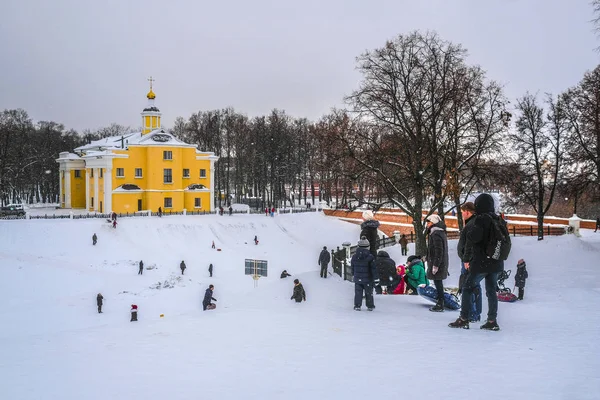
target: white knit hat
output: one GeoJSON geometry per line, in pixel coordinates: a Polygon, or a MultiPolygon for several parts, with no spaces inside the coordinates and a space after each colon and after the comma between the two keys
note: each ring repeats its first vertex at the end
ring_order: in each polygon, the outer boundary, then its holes
{"type": "Polygon", "coordinates": [[[374,216],[372,211],[371,210],[367,210],[362,213],[362,216],[364,220],[370,220],[374,219],[374,216]]]}
{"type": "Polygon", "coordinates": [[[440,223],[441,219],[438,215],[434,214],[426,218],[426,221],[428,221],[434,224],[440,223]]]}

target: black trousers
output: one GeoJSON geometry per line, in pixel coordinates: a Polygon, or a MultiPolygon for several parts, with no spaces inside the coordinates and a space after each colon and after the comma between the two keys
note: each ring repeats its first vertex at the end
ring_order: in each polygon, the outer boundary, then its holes
{"type": "Polygon", "coordinates": [[[98,313],[101,313],[102,311],[102,306],[100,303],[98,306],[98,313]]]}
{"type": "Polygon", "coordinates": [[[443,303],[444,301],[444,294],[443,281],[441,280],[434,280],[434,284],[437,292],[438,303],[443,303]]]}
{"type": "Polygon", "coordinates": [[[523,299],[524,295],[524,287],[518,287],[518,299],[521,300],[523,299]]]}
{"type": "Polygon", "coordinates": [[[133,312],[131,312],[131,318],[130,322],[137,321],[138,321],[137,316],[137,311],[133,312]]]}
{"type": "Polygon", "coordinates": [[[373,284],[367,284],[355,283],[355,288],[354,307],[362,307],[363,292],[365,294],[366,300],[366,306],[369,308],[374,308],[373,288],[373,284]]]}
{"type": "Polygon", "coordinates": [[[183,276],[184,272],[185,268],[184,270],[184,267],[182,270],[181,268],[181,273],[183,276]]]}
{"type": "Polygon", "coordinates": [[[212,277],[212,270],[209,270],[210,277],[212,277]]]}
{"type": "Polygon", "coordinates": [[[328,264],[326,263],[321,263],[320,277],[323,278],[327,278],[327,272],[328,264]]]}
{"type": "Polygon", "coordinates": [[[140,268],[138,274],[143,274],[143,268],[140,268]]]}
{"type": "Polygon", "coordinates": [[[410,284],[408,280],[408,276],[406,274],[403,278],[403,279],[406,284],[406,292],[408,293],[409,290],[412,290],[412,295],[417,295],[417,289],[410,284]]]}
{"type": "Polygon", "coordinates": [[[407,255],[408,252],[407,247],[407,246],[405,247],[401,247],[401,255],[407,255]]]}

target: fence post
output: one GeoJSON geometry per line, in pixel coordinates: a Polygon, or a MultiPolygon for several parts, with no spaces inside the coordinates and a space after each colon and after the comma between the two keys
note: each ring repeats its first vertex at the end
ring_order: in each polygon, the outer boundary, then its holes
{"type": "Polygon", "coordinates": [[[69,213],[69,218],[72,219],[73,219],[73,213],[71,210],[69,213]]]}
{"type": "Polygon", "coordinates": [[[346,272],[347,260],[350,255],[350,249],[351,243],[349,242],[345,242],[341,244],[344,247],[345,251],[342,268],[342,276],[343,280],[346,280],[346,272]]]}
{"type": "Polygon", "coordinates": [[[396,230],[394,231],[393,232],[393,233],[395,240],[396,243],[399,243],[400,237],[400,231],[396,230]]]}
{"type": "Polygon", "coordinates": [[[516,228],[513,224],[513,236],[516,236],[516,228]]]}
{"type": "Polygon", "coordinates": [[[413,231],[411,231],[410,234],[410,241],[414,243],[415,241],[413,235],[413,231]]]}
{"type": "Polygon", "coordinates": [[[530,236],[533,236],[533,225],[530,225],[530,236]]]}
{"type": "Polygon", "coordinates": [[[548,224],[547,231],[547,235],[550,236],[550,227],[548,224]]]}
{"type": "Polygon", "coordinates": [[[183,209],[183,215],[187,215],[187,210],[185,209],[183,209]]]}

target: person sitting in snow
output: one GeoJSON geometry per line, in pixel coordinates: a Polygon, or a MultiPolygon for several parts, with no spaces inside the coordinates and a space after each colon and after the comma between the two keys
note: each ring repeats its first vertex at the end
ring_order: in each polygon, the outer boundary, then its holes
{"type": "Polygon", "coordinates": [[[385,286],[387,289],[385,293],[393,291],[392,285],[395,281],[397,274],[394,260],[390,258],[389,254],[385,251],[382,250],[377,253],[377,256],[374,262],[380,279],[380,285],[375,286],[375,290],[376,294],[382,294],[385,286]]]}
{"type": "Polygon", "coordinates": [[[216,308],[214,304],[211,303],[211,299],[213,301],[217,301],[217,299],[213,297],[214,285],[211,284],[207,289],[206,288],[205,295],[203,301],[203,310],[211,310],[216,308]]]}
{"type": "Polygon", "coordinates": [[[304,288],[303,290],[303,285],[300,283],[298,279],[294,279],[294,285],[292,297],[289,299],[294,300],[298,303],[303,302],[301,301],[306,301],[306,296],[304,288]]]}
{"type": "Polygon", "coordinates": [[[184,272],[186,268],[186,265],[183,260],[182,260],[180,264],[181,274],[184,275],[184,272]]]}
{"type": "Polygon", "coordinates": [[[134,304],[132,304],[131,307],[131,318],[130,322],[138,321],[138,306],[134,304]]]}
{"type": "Polygon", "coordinates": [[[417,295],[417,287],[422,284],[428,286],[429,283],[426,277],[425,269],[423,263],[422,258],[416,255],[408,256],[406,267],[406,272],[404,276],[404,280],[407,286],[407,293],[413,295],[417,295]]]}
{"type": "Polygon", "coordinates": [[[398,282],[394,289],[393,290],[393,294],[397,295],[401,295],[405,294],[406,288],[406,282],[404,281],[404,277],[406,272],[406,268],[405,265],[400,265],[396,267],[397,278],[398,282]]]}
{"type": "Polygon", "coordinates": [[[97,301],[98,313],[102,313],[103,297],[101,293],[98,293],[97,296],[97,301]]]}
{"type": "Polygon", "coordinates": [[[526,264],[524,259],[519,259],[517,266],[517,271],[515,275],[515,285],[518,289],[518,299],[523,301],[524,293],[524,289],[526,280],[528,277],[528,273],[526,268],[526,264]]]}
{"type": "Polygon", "coordinates": [[[280,279],[286,278],[292,275],[288,273],[287,270],[283,270],[281,274],[280,279]]]}

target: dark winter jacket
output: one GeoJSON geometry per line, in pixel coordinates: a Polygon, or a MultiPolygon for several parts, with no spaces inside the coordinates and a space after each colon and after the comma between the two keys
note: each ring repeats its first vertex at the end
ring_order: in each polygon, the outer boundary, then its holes
{"type": "Polygon", "coordinates": [[[282,271],[280,278],[282,279],[291,276],[291,274],[290,274],[286,271],[282,271]]]}
{"type": "Polygon", "coordinates": [[[209,264],[209,268],[208,269],[209,273],[212,273],[213,269],[213,265],[211,264],[209,264]]]}
{"type": "Polygon", "coordinates": [[[404,248],[408,246],[408,239],[404,235],[400,238],[399,243],[403,249],[404,248]]]}
{"type": "Polygon", "coordinates": [[[394,260],[390,258],[388,253],[384,251],[379,251],[375,260],[375,264],[380,281],[380,285],[389,285],[397,277],[396,268],[394,260]]]}
{"type": "Polygon", "coordinates": [[[100,294],[98,294],[97,297],[97,304],[98,306],[102,306],[103,302],[103,296],[100,294]]]}
{"type": "Polygon", "coordinates": [[[407,281],[412,287],[416,288],[422,284],[428,285],[429,283],[426,278],[425,268],[422,261],[419,259],[417,259],[407,265],[406,272],[407,281]]]}
{"type": "Polygon", "coordinates": [[[297,302],[301,302],[302,300],[306,301],[306,296],[305,292],[301,283],[298,283],[298,284],[294,286],[293,293],[291,299],[293,299],[297,302]]]}
{"type": "Polygon", "coordinates": [[[329,252],[327,250],[323,249],[320,254],[318,261],[319,265],[323,264],[328,265],[331,259],[331,256],[329,252]]]}
{"type": "Polygon", "coordinates": [[[378,228],[380,224],[379,221],[373,219],[365,221],[361,224],[361,232],[359,238],[363,236],[369,241],[370,245],[370,250],[371,254],[375,257],[377,253],[378,245],[378,228]]]}
{"type": "Polygon", "coordinates": [[[445,280],[448,276],[449,257],[448,254],[448,245],[446,233],[446,227],[443,221],[441,221],[431,227],[429,234],[428,244],[427,263],[428,263],[427,278],[434,280],[445,280]],[[433,266],[438,267],[437,273],[433,275],[433,266]]]}
{"type": "Polygon", "coordinates": [[[504,262],[501,260],[495,260],[487,257],[485,251],[489,239],[492,226],[492,219],[500,218],[494,213],[494,200],[489,194],[483,193],[478,196],[475,201],[476,215],[470,228],[467,233],[467,240],[471,242],[473,247],[473,255],[470,261],[470,272],[474,274],[477,273],[494,273],[504,271],[504,262]]]}
{"type": "Polygon", "coordinates": [[[184,262],[182,261],[180,264],[180,269],[185,270],[186,268],[186,266],[184,262]]]}
{"type": "Polygon", "coordinates": [[[359,247],[351,260],[351,266],[353,270],[354,282],[364,284],[372,284],[374,281],[379,279],[375,265],[375,258],[367,248],[359,247]]]}
{"type": "Polygon", "coordinates": [[[139,265],[139,269],[142,270],[144,265],[143,262],[144,261],[140,261],[139,265]]]}
{"type": "Polygon", "coordinates": [[[522,267],[518,267],[517,270],[515,277],[515,286],[521,288],[525,287],[525,283],[527,278],[528,278],[528,272],[527,272],[525,263],[521,264],[523,265],[522,267]]]}
{"type": "Polygon", "coordinates": [[[472,227],[472,224],[475,219],[473,215],[465,221],[462,231],[461,230],[459,241],[457,247],[457,252],[459,257],[462,262],[468,262],[472,259],[473,253],[473,249],[472,244],[467,238],[467,234],[468,230],[472,227]]]}
{"type": "Polygon", "coordinates": [[[213,295],[213,290],[212,290],[209,288],[207,288],[204,296],[203,303],[202,302],[204,309],[211,303],[211,300],[217,301],[218,300],[211,296],[213,295]]]}

